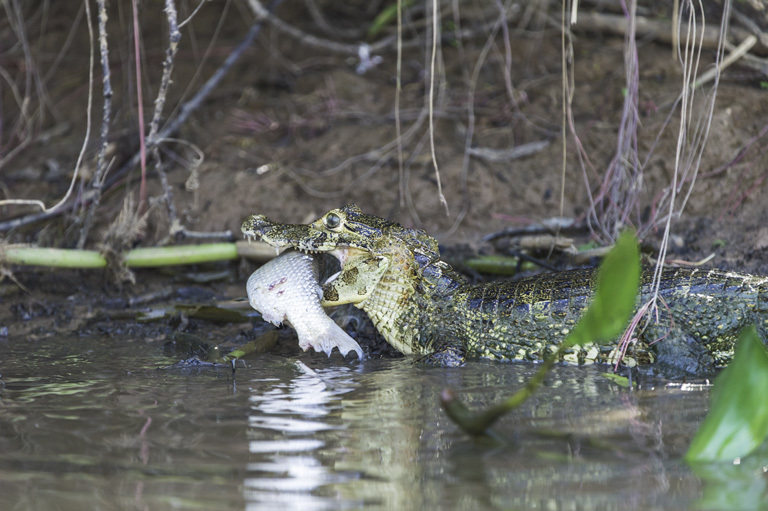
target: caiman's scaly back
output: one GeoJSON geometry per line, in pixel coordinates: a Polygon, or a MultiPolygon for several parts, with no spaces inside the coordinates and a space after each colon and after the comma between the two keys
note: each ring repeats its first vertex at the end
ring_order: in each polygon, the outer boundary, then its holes
{"type": "MultiPolygon", "coordinates": [[[[311,224],[279,224],[262,215],[251,216],[241,226],[245,236],[257,236],[275,247],[291,247],[310,253],[325,252],[337,257],[342,271],[323,285],[323,306],[351,303],[365,310],[383,337],[402,353],[420,355],[425,361],[443,365],[460,365],[468,355],[498,360],[539,360],[554,351],[587,306],[595,273],[592,268],[540,275],[514,281],[470,285],[439,258],[438,242],[423,231],[363,213],[355,204],[332,210],[311,224]]],[[[681,374],[702,374],[729,362],[739,330],[747,323],[756,322],[764,338],[768,330],[768,278],[711,270],[667,269],[663,275],[658,319],[639,332],[638,339],[623,360],[630,365],[656,362],[681,374]]],[[[575,348],[565,355],[565,360],[576,363],[612,362],[619,356],[616,344],[607,346],[592,345],[575,348]]],[[[650,274],[644,274],[639,304],[649,296],[650,274]]]]}

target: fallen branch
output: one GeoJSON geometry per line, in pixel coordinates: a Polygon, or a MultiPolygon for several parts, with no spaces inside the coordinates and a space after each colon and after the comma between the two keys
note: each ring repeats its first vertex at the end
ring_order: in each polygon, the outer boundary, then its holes
{"type": "Polygon", "coordinates": [[[750,34],[744,41],[731,51],[718,67],[709,69],[704,73],[694,82],[693,87],[697,88],[706,83],[715,79],[716,75],[746,55],[752,47],[754,47],[758,40],[756,36],[750,34]]]}
{"type": "Polygon", "coordinates": [[[504,162],[527,157],[542,151],[550,144],[550,140],[543,140],[519,145],[513,148],[501,149],[496,149],[484,147],[471,147],[467,150],[469,154],[483,160],[491,162],[504,162]]]}
{"type": "MultiPolygon", "coordinates": [[[[572,30],[590,31],[625,36],[627,31],[627,21],[625,16],[596,13],[585,13],[579,12],[578,23],[572,26],[572,30]]],[[[636,37],[641,38],[652,36],[658,41],[667,44],[673,43],[671,22],[651,19],[637,16],[635,29],[636,37]]],[[[720,27],[713,26],[703,28],[701,43],[703,49],[717,50],[720,37],[720,27]]],[[[729,35],[738,41],[743,41],[751,35],[749,31],[736,27],[730,27],[729,35]]],[[[753,48],[758,55],[768,55],[768,47],[760,45],[753,48]]]]}

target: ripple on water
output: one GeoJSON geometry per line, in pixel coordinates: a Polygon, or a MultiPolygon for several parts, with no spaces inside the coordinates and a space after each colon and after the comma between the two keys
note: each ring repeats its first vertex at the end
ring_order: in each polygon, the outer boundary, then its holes
{"type": "MultiPolygon", "coordinates": [[[[5,387],[0,386],[0,509],[40,509],[81,510],[100,506],[127,509],[251,509],[467,509],[674,509],[692,506],[702,493],[702,482],[679,459],[706,410],[708,388],[651,388],[630,394],[601,377],[598,369],[557,367],[531,401],[499,422],[498,431],[520,442],[510,447],[487,446],[465,436],[444,416],[437,399],[442,388],[454,387],[470,407],[478,409],[501,400],[526,383],[536,365],[472,363],[461,369],[424,368],[404,360],[370,360],[360,365],[301,354],[302,364],[291,364],[284,356],[260,355],[238,370],[236,387],[228,369],[168,369],[173,360],[162,356],[161,349],[140,339],[124,341],[101,337],[47,340],[36,344],[8,340],[0,352],[0,369],[5,387]],[[549,440],[535,434],[546,429],[570,435],[549,440]]],[[[750,471],[744,479],[765,489],[765,477],[755,479],[750,471]]]]}

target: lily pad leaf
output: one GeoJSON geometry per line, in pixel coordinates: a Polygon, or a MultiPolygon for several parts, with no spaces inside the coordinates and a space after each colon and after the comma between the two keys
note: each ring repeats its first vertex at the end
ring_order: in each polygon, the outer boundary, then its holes
{"type": "Polygon", "coordinates": [[[744,329],[740,335],[735,355],[731,363],[717,378],[711,394],[711,409],[693,439],[685,458],[688,462],[701,461],[730,461],[746,456],[764,442],[768,434],[768,354],[754,325],[744,329]]]}

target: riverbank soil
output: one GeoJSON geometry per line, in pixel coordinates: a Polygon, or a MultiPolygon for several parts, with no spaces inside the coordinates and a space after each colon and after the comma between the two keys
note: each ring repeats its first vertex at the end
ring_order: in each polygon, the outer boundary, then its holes
{"type": "MultiPolygon", "coordinates": [[[[134,17],[129,1],[110,5],[107,26],[112,91],[104,189],[90,229],[83,235],[97,171],[104,99],[98,45],[93,82],[89,81],[89,38],[82,2],[55,2],[44,12],[36,5],[2,23],[8,48],[0,62],[15,86],[3,85],[2,199],[37,199],[50,207],[68,192],[83,141],[88,137],[78,175],[64,211],[41,222],[21,223],[3,233],[4,241],[73,248],[82,236],[85,248],[117,250],[186,241],[183,232],[221,233],[224,239],[240,239],[239,226],[249,214],[262,213],[282,222],[304,222],[351,201],[369,212],[427,230],[445,247],[493,253],[486,235],[564,217],[577,228],[565,232],[577,245],[596,240],[606,243],[619,224],[638,228],[651,254],[660,247],[671,183],[681,182],[673,221],[667,259],[692,263],[711,256],[707,265],[768,275],[768,206],[764,181],[768,171],[768,96],[764,46],[760,44],[721,74],[710,120],[708,114],[713,81],[694,89],[681,157],[678,152],[684,67],[670,40],[671,14],[662,1],[638,8],[637,54],[628,56],[624,37],[598,23],[600,15],[620,26],[624,15],[598,3],[583,3],[564,58],[559,6],[540,3],[512,5],[502,30],[496,4],[462,5],[460,13],[443,3],[438,47],[433,60],[432,17],[420,4],[405,13],[399,95],[395,43],[376,44],[396,34],[393,20],[368,37],[366,32],[388,4],[377,2],[334,3],[285,1],[275,16],[306,35],[300,39],[268,22],[235,65],[158,152],[169,185],[164,189],[153,153],[147,154],[146,206],[140,209],[141,165],[126,165],[140,151],[137,82],[142,85],[144,133],[149,131],[168,46],[168,22],[158,4],[141,4],[138,17],[141,46],[141,77],[137,80],[133,49],[134,17]],[[634,177],[616,186],[622,205],[605,198],[590,216],[590,200],[598,200],[608,168],[634,177]],[[571,84],[568,121],[564,130],[563,63],[571,84]],[[348,51],[364,39],[371,44],[372,63],[348,51]],[[599,211],[625,211],[603,229],[599,211]],[[627,61],[636,61],[636,76],[627,82],[627,61]],[[24,20],[25,40],[15,38],[19,22],[24,20]],[[669,28],[669,32],[648,29],[641,21],[669,28]],[[89,111],[89,82],[95,86],[89,111]],[[397,146],[398,119],[402,143],[397,146]],[[682,169],[675,179],[676,159],[682,169]]],[[[2,324],[43,316],[51,319],[37,334],[54,331],[59,321],[74,329],[109,297],[127,299],[166,288],[189,287],[193,272],[137,271],[133,284],[116,274],[5,268],[2,324]]],[[[209,2],[182,27],[165,105],[157,123],[160,130],[179,116],[202,85],[242,41],[255,19],[246,2],[209,2]]],[[[250,263],[226,263],[218,280],[193,286],[206,290],[206,297],[242,297],[250,263]]],[[[753,19],[751,30],[767,29],[766,14],[749,2],[739,2],[728,41],[738,46],[750,33],[743,17],[753,19]]],[[[40,212],[37,206],[2,205],[0,221],[12,222],[40,212]]],[[[698,63],[699,75],[713,67],[717,51],[707,42],[698,63]]],[[[704,14],[708,30],[717,30],[722,13],[716,5],[704,14]]],[[[179,1],[178,22],[188,18],[196,4],[179,1]]],[[[546,244],[531,254],[545,258],[550,248],[546,244]]],[[[575,264],[560,255],[555,266],[575,264]]],[[[244,326],[232,334],[250,336],[244,326]]],[[[156,335],[166,337],[167,325],[156,335]]]]}

